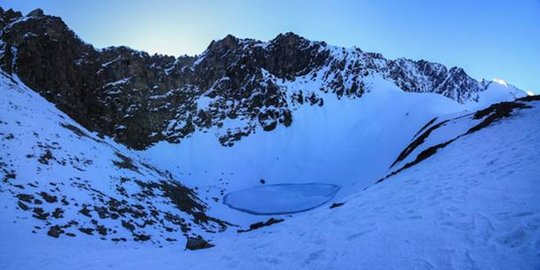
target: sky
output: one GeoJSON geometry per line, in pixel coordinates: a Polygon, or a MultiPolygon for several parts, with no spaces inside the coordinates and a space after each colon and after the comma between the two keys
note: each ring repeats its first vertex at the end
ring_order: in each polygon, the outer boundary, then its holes
{"type": "Polygon", "coordinates": [[[60,16],[81,38],[99,48],[122,45],[149,52],[179,56],[184,54],[193,55],[202,53],[212,40],[220,39],[230,34],[243,38],[270,40],[280,33],[292,31],[308,39],[323,41],[333,45],[348,47],[356,46],[366,51],[378,52],[391,59],[402,57],[438,62],[446,65],[463,67],[470,76],[477,79],[487,79],[500,78],[522,89],[540,94],[540,0],[515,0],[511,1],[461,0],[446,1],[432,0],[407,0],[352,1],[340,0],[325,1],[317,0],[199,0],[195,1],[169,0],[142,1],[138,0],[0,0],[0,6],[5,9],[12,8],[26,13],[38,7],[43,9],[46,14],[60,16]]]}

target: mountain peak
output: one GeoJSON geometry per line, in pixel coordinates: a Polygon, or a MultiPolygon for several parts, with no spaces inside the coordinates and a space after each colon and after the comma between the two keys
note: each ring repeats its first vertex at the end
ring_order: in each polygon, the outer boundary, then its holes
{"type": "Polygon", "coordinates": [[[38,8],[36,9],[35,9],[30,12],[25,16],[27,17],[41,17],[45,16],[45,15],[42,9],[38,8]]]}
{"type": "Polygon", "coordinates": [[[306,40],[305,38],[293,32],[284,32],[286,33],[281,33],[276,36],[273,40],[306,40]]]}
{"type": "Polygon", "coordinates": [[[213,50],[217,49],[224,50],[224,51],[237,48],[239,44],[239,38],[238,38],[231,34],[227,34],[223,39],[215,40],[213,40],[210,44],[207,49],[209,50],[213,50]]]}
{"type": "Polygon", "coordinates": [[[287,32],[285,33],[281,33],[275,37],[275,38],[270,41],[271,44],[278,44],[284,46],[297,46],[304,43],[309,42],[309,40],[292,32],[287,32]]]}
{"type": "Polygon", "coordinates": [[[0,10],[0,27],[3,27],[8,24],[22,17],[22,13],[18,11],[14,11],[13,9],[9,9],[5,11],[3,10],[4,9],[0,10]]]}

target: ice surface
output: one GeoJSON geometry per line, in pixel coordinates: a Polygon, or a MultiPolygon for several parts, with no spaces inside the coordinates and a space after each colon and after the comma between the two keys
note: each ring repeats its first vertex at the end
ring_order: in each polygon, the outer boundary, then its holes
{"type": "Polygon", "coordinates": [[[224,203],[234,209],[258,215],[271,215],[296,213],[310,210],[319,206],[330,200],[336,193],[340,189],[337,185],[321,183],[305,183],[303,184],[279,184],[255,187],[231,192],[224,197],[224,203]]]}

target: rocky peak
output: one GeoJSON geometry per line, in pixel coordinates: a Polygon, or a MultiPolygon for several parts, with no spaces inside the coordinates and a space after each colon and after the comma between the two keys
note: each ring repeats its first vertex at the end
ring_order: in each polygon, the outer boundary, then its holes
{"type": "Polygon", "coordinates": [[[239,39],[238,38],[234,36],[229,34],[224,38],[220,40],[216,41],[212,41],[212,42],[209,46],[208,50],[219,50],[221,51],[234,50],[238,47],[239,43],[239,39]]]}
{"type": "Polygon", "coordinates": [[[291,79],[297,76],[302,76],[319,67],[327,60],[329,53],[320,51],[326,44],[320,43],[312,42],[291,32],[283,34],[279,34],[276,38],[269,42],[268,51],[265,68],[277,77],[291,79]]]}
{"type": "Polygon", "coordinates": [[[460,103],[478,99],[478,93],[484,89],[481,83],[468,76],[462,68],[454,67],[447,69],[443,64],[429,62],[424,60],[415,61],[407,59],[398,59],[389,62],[389,71],[387,75],[392,80],[402,89],[409,92],[427,92],[440,94],[452,99],[460,103]]]}
{"type": "Polygon", "coordinates": [[[461,68],[457,67],[453,67],[449,70],[447,79],[437,87],[436,92],[444,95],[456,100],[461,103],[468,101],[478,101],[478,93],[484,89],[481,83],[468,76],[465,71],[461,68]]]}
{"type": "Polygon", "coordinates": [[[10,24],[15,22],[23,18],[39,17],[43,17],[45,16],[42,9],[36,9],[30,12],[25,16],[23,17],[22,13],[18,11],[15,11],[11,9],[9,9],[6,11],[0,8],[0,27],[4,28],[5,27],[10,24]]]}
{"type": "Polygon", "coordinates": [[[11,9],[9,9],[6,11],[0,8],[0,27],[2,27],[2,28],[18,19],[22,17],[22,13],[11,9]]]}
{"type": "Polygon", "coordinates": [[[7,21],[12,21],[15,19],[21,18],[23,16],[21,12],[17,11],[15,11],[12,9],[8,9],[7,11],[3,11],[2,9],[2,17],[7,21]]]}
{"type": "Polygon", "coordinates": [[[42,17],[46,15],[44,14],[43,10],[38,8],[39,9],[35,9],[30,12],[25,16],[27,17],[42,17]]]}
{"type": "Polygon", "coordinates": [[[456,66],[452,67],[451,67],[448,72],[450,77],[461,79],[465,79],[469,78],[469,77],[463,69],[459,67],[454,67],[456,66]]]}
{"type": "Polygon", "coordinates": [[[285,33],[281,33],[276,36],[270,43],[276,45],[274,46],[294,47],[298,47],[302,44],[304,44],[309,41],[306,39],[292,32],[287,32],[285,33]]]}
{"type": "MultiPolygon", "coordinates": [[[[3,53],[0,57],[0,68],[9,73],[15,73],[31,88],[41,92],[46,98],[53,100],[58,107],[64,110],[71,110],[70,115],[76,120],[89,126],[93,123],[86,118],[92,106],[82,106],[91,99],[95,84],[94,78],[89,74],[90,67],[94,65],[92,60],[95,53],[93,47],[82,42],[65,24],[59,17],[47,16],[31,16],[23,19],[14,21],[4,27],[0,33],[0,38],[4,43],[3,53]],[[71,111],[75,106],[78,110],[71,111]]],[[[39,15],[40,11],[30,12],[39,15]]],[[[7,15],[9,11],[3,17],[7,15]]]]}

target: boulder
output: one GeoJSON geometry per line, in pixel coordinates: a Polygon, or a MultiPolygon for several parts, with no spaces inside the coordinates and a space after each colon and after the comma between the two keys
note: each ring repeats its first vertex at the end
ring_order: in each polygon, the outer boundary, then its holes
{"type": "Polygon", "coordinates": [[[215,246],[204,239],[200,236],[196,236],[198,237],[189,237],[187,238],[186,247],[184,247],[188,250],[192,250],[205,249],[215,246]]]}

